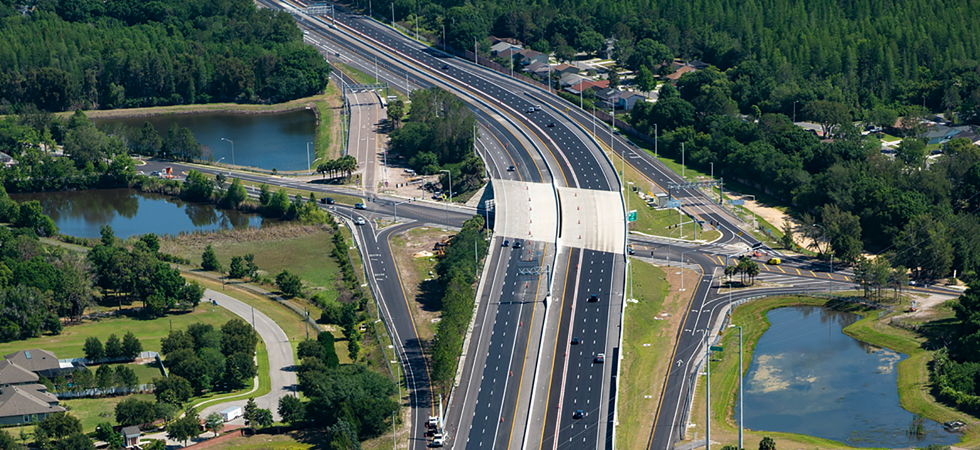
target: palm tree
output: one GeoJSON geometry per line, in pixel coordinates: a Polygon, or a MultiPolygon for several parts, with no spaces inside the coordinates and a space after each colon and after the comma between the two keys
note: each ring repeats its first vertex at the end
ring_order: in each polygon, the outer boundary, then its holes
{"type": "Polygon", "coordinates": [[[727,278],[730,283],[732,281],[732,277],[736,275],[738,272],[737,266],[733,265],[729,265],[725,267],[724,272],[725,277],[727,278]]]}
{"type": "Polygon", "coordinates": [[[747,269],[746,271],[749,277],[752,284],[754,284],[755,277],[759,275],[761,269],[759,265],[754,261],[749,260],[747,263],[747,269]]]}

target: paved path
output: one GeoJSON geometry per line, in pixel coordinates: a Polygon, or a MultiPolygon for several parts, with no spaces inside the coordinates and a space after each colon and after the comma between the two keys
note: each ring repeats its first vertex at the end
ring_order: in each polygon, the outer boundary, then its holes
{"type": "MultiPolygon", "coordinates": [[[[270,318],[246,304],[225,294],[208,289],[205,293],[205,299],[217,301],[218,305],[227,309],[250,323],[254,323],[254,327],[264,342],[268,351],[269,363],[269,371],[272,389],[269,393],[255,399],[257,407],[271,410],[275,421],[279,421],[280,417],[277,411],[279,398],[288,395],[295,395],[297,384],[292,348],[284,331],[270,318]]],[[[198,411],[199,415],[202,419],[213,412],[219,412],[231,406],[245,406],[249,397],[244,396],[237,399],[208,405],[198,411]]],[[[197,439],[188,441],[189,446],[214,436],[209,431],[197,439]]],[[[167,449],[183,447],[183,443],[167,439],[167,449]]],[[[165,439],[166,433],[156,433],[142,437],[144,439],[165,439]]],[[[239,418],[229,422],[229,424],[243,424],[244,420],[239,418]]]]}

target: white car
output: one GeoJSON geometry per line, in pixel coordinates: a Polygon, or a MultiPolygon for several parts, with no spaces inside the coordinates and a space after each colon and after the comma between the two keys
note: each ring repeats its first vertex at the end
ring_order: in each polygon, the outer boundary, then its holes
{"type": "Polygon", "coordinates": [[[354,222],[358,225],[365,225],[366,223],[365,219],[361,217],[357,217],[354,222]]]}

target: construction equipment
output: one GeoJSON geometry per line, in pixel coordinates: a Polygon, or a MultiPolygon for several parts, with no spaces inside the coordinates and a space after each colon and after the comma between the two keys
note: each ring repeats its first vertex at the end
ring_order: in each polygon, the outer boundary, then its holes
{"type": "Polygon", "coordinates": [[[171,167],[166,167],[165,170],[164,178],[169,179],[176,179],[177,177],[173,172],[173,168],[171,167]]]}

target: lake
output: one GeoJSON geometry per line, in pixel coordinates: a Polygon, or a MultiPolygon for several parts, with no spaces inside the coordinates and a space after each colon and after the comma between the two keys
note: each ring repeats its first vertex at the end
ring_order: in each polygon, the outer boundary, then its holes
{"type": "Polygon", "coordinates": [[[48,192],[10,195],[15,201],[22,202],[36,200],[40,201],[43,211],[53,219],[61,233],[78,237],[99,238],[101,225],[110,225],[117,237],[121,238],[148,233],[177,235],[182,232],[201,231],[250,227],[261,227],[264,218],[256,214],[247,214],[232,210],[217,209],[214,205],[185,202],[175,197],[156,194],[148,194],[132,189],[99,189],[95,190],[48,192]]]}
{"type": "Polygon", "coordinates": [[[875,347],[851,338],[842,332],[843,328],[859,320],[860,316],[819,307],[788,307],[771,310],[767,314],[771,326],[758,341],[744,383],[745,427],[753,430],[776,431],[802,434],[840,441],[855,447],[924,447],[930,444],[952,445],[958,441],[958,436],[943,430],[941,424],[925,419],[922,424],[925,434],[918,437],[909,437],[908,431],[914,419],[913,414],[901,408],[897,386],[897,366],[906,356],[887,349],[875,347]]]}
{"type": "MultiPolygon", "coordinates": [[[[304,170],[309,167],[307,163],[307,143],[314,141],[316,130],[316,116],[310,109],[290,112],[269,114],[208,113],[184,115],[169,115],[135,118],[94,119],[97,125],[108,123],[120,124],[130,127],[142,127],[145,122],[150,122],[164,138],[172,122],[191,130],[198,142],[210,150],[214,161],[225,158],[221,163],[234,163],[241,166],[251,166],[270,170],[274,168],[281,171],[304,170]],[[234,144],[234,159],[232,152],[232,144],[221,138],[232,140],[234,144]]],[[[313,145],[310,144],[310,158],[313,159],[313,145]]]]}

